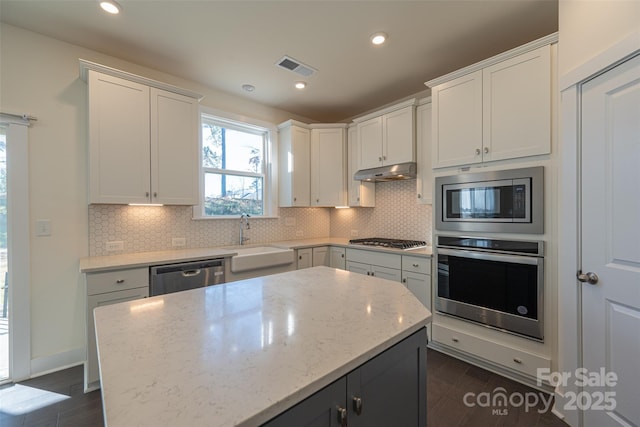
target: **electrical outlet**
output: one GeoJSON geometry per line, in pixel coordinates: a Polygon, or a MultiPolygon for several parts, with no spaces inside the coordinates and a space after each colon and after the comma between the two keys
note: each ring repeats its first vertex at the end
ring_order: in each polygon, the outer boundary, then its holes
{"type": "Polygon", "coordinates": [[[124,250],[124,242],[122,241],[108,241],[110,242],[106,242],[106,250],[107,252],[120,251],[124,250]]]}
{"type": "Polygon", "coordinates": [[[297,230],[296,233],[296,237],[303,237],[303,230],[297,230]]]}
{"type": "Polygon", "coordinates": [[[350,233],[351,237],[358,237],[358,230],[354,229],[352,229],[350,233]]]}
{"type": "Polygon", "coordinates": [[[51,220],[47,219],[38,219],[40,220],[36,220],[36,226],[35,235],[38,236],[50,236],[51,234],[51,220]]]}
{"type": "Polygon", "coordinates": [[[172,247],[182,247],[186,246],[186,238],[182,237],[177,237],[179,238],[172,238],[172,247]]]}

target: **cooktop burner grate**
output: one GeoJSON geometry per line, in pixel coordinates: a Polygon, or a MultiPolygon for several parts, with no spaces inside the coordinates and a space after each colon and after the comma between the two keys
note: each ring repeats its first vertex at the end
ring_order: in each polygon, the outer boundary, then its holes
{"type": "Polygon", "coordinates": [[[349,241],[350,244],[359,245],[375,246],[392,248],[405,250],[408,249],[415,249],[428,246],[425,241],[408,240],[385,238],[365,238],[361,239],[353,239],[349,241]]]}

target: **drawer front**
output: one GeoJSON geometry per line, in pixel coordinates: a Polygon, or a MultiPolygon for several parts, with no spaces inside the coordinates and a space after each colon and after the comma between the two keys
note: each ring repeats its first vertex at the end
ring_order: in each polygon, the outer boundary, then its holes
{"type": "Polygon", "coordinates": [[[390,254],[379,252],[346,248],[346,257],[348,261],[352,261],[379,266],[401,270],[401,255],[390,254]]]}
{"type": "Polygon", "coordinates": [[[407,271],[424,274],[431,275],[431,259],[413,256],[402,255],[402,270],[407,271]]]}
{"type": "Polygon", "coordinates": [[[96,295],[109,292],[119,291],[149,286],[149,273],[148,268],[138,268],[134,269],[112,271],[96,273],[86,273],[87,295],[96,295]]]}
{"type": "Polygon", "coordinates": [[[484,359],[511,369],[528,375],[535,378],[536,377],[538,368],[545,368],[550,369],[551,363],[549,358],[531,353],[504,345],[456,330],[434,324],[432,328],[433,337],[433,341],[437,342],[442,344],[484,359]]]}

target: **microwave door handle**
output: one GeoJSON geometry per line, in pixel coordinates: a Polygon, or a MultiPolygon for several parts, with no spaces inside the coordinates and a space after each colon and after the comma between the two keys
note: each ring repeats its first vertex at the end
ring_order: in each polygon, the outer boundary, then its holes
{"type": "Polygon", "coordinates": [[[538,265],[540,260],[538,257],[521,256],[517,255],[501,254],[460,250],[455,250],[444,248],[437,248],[437,252],[438,254],[454,256],[465,258],[469,258],[482,260],[513,263],[517,264],[538,265]]]}

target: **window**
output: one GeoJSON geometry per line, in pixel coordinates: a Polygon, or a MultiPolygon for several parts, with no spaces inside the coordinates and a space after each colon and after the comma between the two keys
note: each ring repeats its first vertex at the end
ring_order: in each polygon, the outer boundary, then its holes
{"type": "Polygon", "coordinates": [[[204,113],[201,117],[201,172],[202,194],[201,217],[239,216],[244,213],[254,216],[267,216],[270,212],[268,200],[269,190],[268,162],[269,146],[269,129],[246,123],[237,122],[204,113]]]}

